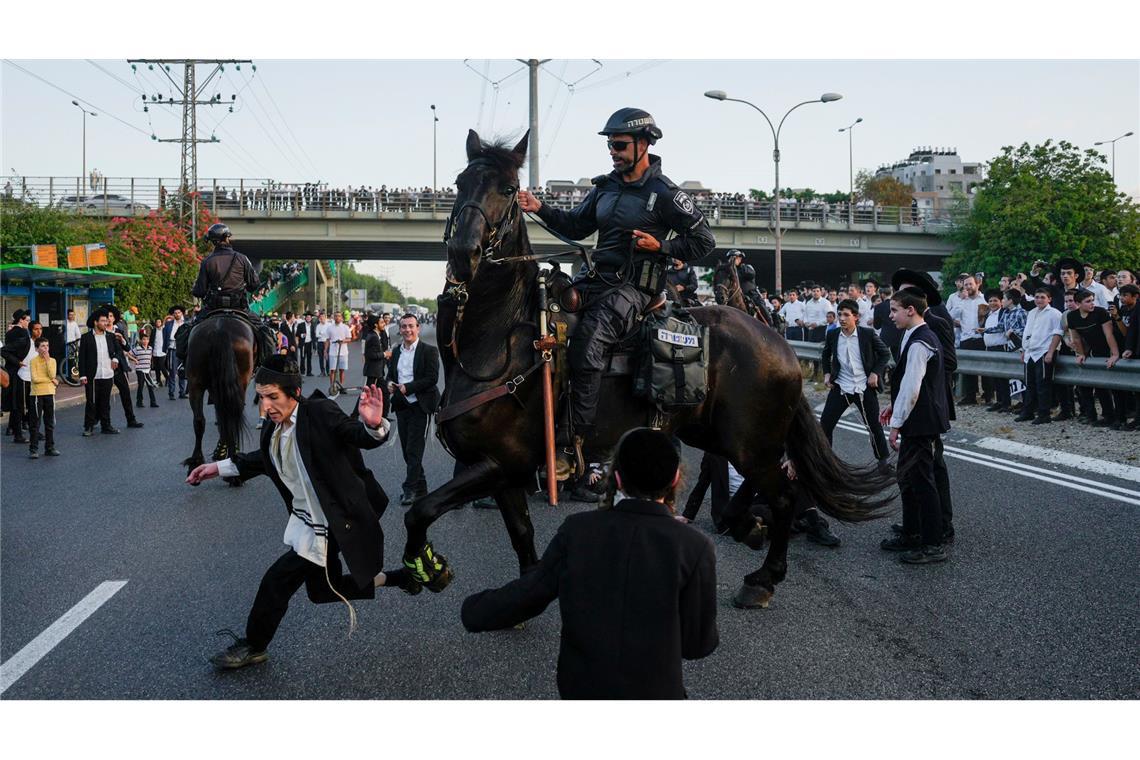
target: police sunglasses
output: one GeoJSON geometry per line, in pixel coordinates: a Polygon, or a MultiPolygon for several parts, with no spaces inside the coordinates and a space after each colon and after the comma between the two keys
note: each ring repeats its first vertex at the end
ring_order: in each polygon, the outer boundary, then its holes
{"type": "Polygon", "coordinates": [[[626,140],[607,140],[606,144],[608,149],[618,152],[624,151],[628,146],[632,144],[632,141],[626,140]]]}

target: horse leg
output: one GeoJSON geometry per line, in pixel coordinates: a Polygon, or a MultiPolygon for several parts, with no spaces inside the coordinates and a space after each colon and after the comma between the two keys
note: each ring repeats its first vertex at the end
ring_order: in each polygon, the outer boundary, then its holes
{"type": "Polygon", "coordinates": [[[485,496],[497,490],[502,472],[497,464],[489,460],[484,460],[465,469],[447,483],[415,501],[406,514],[404,519],[407,535],[403,560],[404,565],[413,575],[416,580],[433,592],[441,591],[454,579],[445,557],[436,553],[427,538],[427,529],[443,514],[475,498],[485,496]]]}
{"type": "Polygon", "coordinates": [[[192,455],[182,463],[187,466],[189,472],[205,462],[202,450],[202,440],[204,435],[206,423],[203,407],[203,389],[196,383],[191,383],[190,394],[190,403],[193,413],[193,423],[195,438],[195,446],[192,455]]]}
{"type": "Polygon", "coordinates": [[[778,459],[773,459],[756,473],[756,479],[767,496],[772,515],[772,522],[769,530],[770,546],[760,569],[745,576],[742,586],[732,600],[733,605],[739,608],[766,608],[774,594],[775,586],[785,578],[787,567],[787,553],[795,505],[794,490],[781,469],[778,459]]]}
{"type": "Polygon", "coordinates": [[[525,488],[514,486],[502,489],[495,494],[495,499],[498,505],[519,563],[520,575],[538,563],[538,558],[534,543],[534,530],[529,511],[525,488]]]}

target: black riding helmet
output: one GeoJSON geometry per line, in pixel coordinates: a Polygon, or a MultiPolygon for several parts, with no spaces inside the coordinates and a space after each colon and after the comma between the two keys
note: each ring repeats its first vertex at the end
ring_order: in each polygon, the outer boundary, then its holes
{"type": "Polygon", "coordinates": [[[725,254],[725,258],[728,262],[732,260],[737,256],[743,257],[743,253],[738,249],[729,249],[725,254]]]}
{"type": "Polygon", "coordinates": [[[231,232],[227,225],[221,223],[217,223],[210,226],[206,234],[207,241],[217,243],[223,243],[227,238],[232,237],[231,232]]]}
{"type": "MultiPolygon", "coordinates": [[[[642,138],[646,139],[649,145],[654,145],[663,135],[652,115],[642,109],[627,107],[618,110],[611,115],[599,135],[606,136],[628,134],[635,139],[642,138]]],[[[640,159],[635,141],[634,148],[634,159],[630,166],[622,173],[631,173],[640,159]]]]}

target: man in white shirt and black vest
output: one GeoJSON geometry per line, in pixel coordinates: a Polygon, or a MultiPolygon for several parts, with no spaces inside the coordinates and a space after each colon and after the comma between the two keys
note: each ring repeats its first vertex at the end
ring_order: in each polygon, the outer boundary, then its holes
{"type": "Polygon", "coordinates": [[[407,571],[382,572],[383,536],[379,520],[389,501],[365,463],[359,451],[378,447],[387,439],[390,427],[383,415],[382,395],[376,386],[362,388],[359,404],[359,421],[352,421],[335,403],[316,390],[307,398],[301,396],[302,378],[296,364],[282,355],[270,356],[255,375],[257,395],[270,423],[262,427],[259,449],[218,462],[203,464],[191,472],[186,481],[193,486],[213,477],[239,477],[244,481],[261,474],[269,476],[285,501],[290,513],[283,540],[290,548],[265,573],[249,615],[244,638],[234,635],[235,643],[210,659],[220,669],[235,669],[267,660],[267,648],[287,610],[289,600],[303,585],[313,603],[344,602],[350,609],[350,629],[355,626],[355,612],[348,599],[373,598],[377,586],[405,584],[407,571]],[[339,555],[343,555],[349,574],[343,574],[339,555]]]}
{"type": "Polygon", "coordinates": [[[879,421],[890,426],[890,446],[899,452],[898,467],[900,492],[903,506],[902,533],[880,543],[883,550],[901,552],[900,561],[910,564],[938,563],[950,559],[944,545],[942,508],[934,473],[936,441],[950,429],[939,339],[922,318],[928,307],[925,294],[917,288],[906,287],[898,291],[891,299],[891,318],[899,329],[904,331],[900,358],[891,378],[891,404],[882,413],[879,421]]]}

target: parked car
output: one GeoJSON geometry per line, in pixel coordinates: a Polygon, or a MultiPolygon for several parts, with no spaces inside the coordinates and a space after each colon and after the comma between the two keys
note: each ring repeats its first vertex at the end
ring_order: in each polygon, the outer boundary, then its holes
{"type": "Polygon", "coordinates": [[[57,206],[62,209],[78,209],[85,214],[126,214],[130,215],[149,212],[151,210],[148,205],[117,194],[96,194],[87,196],[66,196],[59,201],[57,206]]]}

